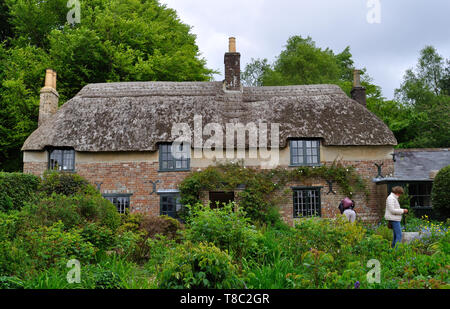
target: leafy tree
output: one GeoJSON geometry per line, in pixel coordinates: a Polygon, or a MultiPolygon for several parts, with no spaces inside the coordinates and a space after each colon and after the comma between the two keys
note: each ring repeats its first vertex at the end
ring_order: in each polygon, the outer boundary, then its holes
{"type": "Polygon", "coordinates": [[[262,77],[263,79],[264,74],[270,70],[270,65],[266,58],[262,59],[254,59],[252,58],[250,63],[246,65],[245,70],[241,74],[241,80],[245,86],[262,86],[263,84],[262,77]]]}
{"type": "Polygon", "coordinates": [[[313,84],[336,83],[344,73],[343,67],[346,65],[338,62],[338,59],[331,49],[323,49],[316,47],[315,42],[309,37],[305,39],[300,36],[294,36],[289,38],[286,46],[275,62],[272,69],[266,71],[262,78],[263,84],[268,86],[273,85],[292,85],[313,84]]]}
{"type": "Polygon", "coordinates": [[[9,9],[5,0],[0,0],[0,42],[3,42],[12,37],[13,31],[12,26],[9,20],[10,18],[9,9]]]}
{"type": "Polygon", "coordinates": [[[51,67],[58,73],[58,90],[61,104],[74,96],[84,86],[89,83],[127,81],[209,81],[213,72],[206,67],[206,61],[200,58],[199,50],[195,42],[196,37],[190,31],[190,27],[180,21],[175,11],[161,4],[156,0],[94,0],[81,2],[81,23],[73,25],[67,24],[67,0],[42,1],[38,0],[0,0],[1,17],[8,16],[1,20],[2,24],[0,52],[0,76],[2,81],[0,88],[0,170],[13,171],[22,169],[20,148],[25,140],[37,127],[39,99],[39,90],[43,86],[45,69],[51,67]]]}
{"type": "Polygon", "coordinates": [[[416,68],[407,70],[400,88],[396,90],[396,99],[412,110],[415,117],[414,122],[409,128],[413,135],[412,139],[401,146],[408,147],[448,147],[450,144],[450,98],[449,94],[450,68],[450,61],[445,59],[438,54],[436,49],[431,46],[427,46],[421,51],[416,68]]]}

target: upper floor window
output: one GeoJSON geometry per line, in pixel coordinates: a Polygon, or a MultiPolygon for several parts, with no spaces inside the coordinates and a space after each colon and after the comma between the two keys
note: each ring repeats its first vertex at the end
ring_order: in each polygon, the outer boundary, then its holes
{"type": "Polygon", "coordinates": [[[185,144],[180,144],[176,146],[171,144],[159,144],[159,163],[160,171],[186,171],[190,170],[190,147],[185,144]]]}
{"type": "Polygon", "coordinates": [[[291,164],[293,166],[316,166],[320,164],[320,140],[290,140],[291,164]]]}
{"type": "Polygon", "coordinates": [[[75,151],[72,149],[53,149],[49,151],[49,169],[53,170],[64,171],[74,171],[75,169],[75,151]]]}

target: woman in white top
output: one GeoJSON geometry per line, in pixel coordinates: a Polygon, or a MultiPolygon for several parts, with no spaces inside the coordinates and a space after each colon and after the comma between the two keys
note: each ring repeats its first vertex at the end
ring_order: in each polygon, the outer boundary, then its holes
{"type": "Polygon", "coordinates": [[[400,203],[399,205],[398,199],[404,192],[402,187],[398,186],[393,188],[391,193],[388,197],[386,201],[386,205],[385,218],[392,225],[393,233],[393,237],[392,248],[394,248],[396,244],[402,240],[402,236],[401,225],[400,223],[402,219],[402,215],[408,213],[408,210],[400,208],[400,203]]]}

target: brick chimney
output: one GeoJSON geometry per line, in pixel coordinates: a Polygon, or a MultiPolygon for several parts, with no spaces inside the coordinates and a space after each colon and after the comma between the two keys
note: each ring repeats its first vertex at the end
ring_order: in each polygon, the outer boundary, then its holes
{"type": "Polygon", "coordinates": [[[43,88],[41,89],[40,94],[39,116],[38,123],[39,127],[41,125],[57,112],[58,108],[59,95],[56,89],[56,79],[57,75],[56,72],[51,69],[46,69],[45,84],[43,88]]]}
{"type": "Polygon", "coordinates": [[[225,65],[225,86],[226,90],[233,91],[241,91],[240,70],[240,57],[241,57],[240,53],[236,52],[236,39],[232,36],[229,40],[229,52],[225,53],[224,61],[225,65]]]}
{"type": "Polygon", "coordinates": [[[354,101],[355,100],[365,107],[367,107],[366,96],[366,88],[365,88],[361,85],[360,76],[361,71],[355,69],[354,72],[354,78],[353,87],[351,91],[351,97],[354,101]]]}

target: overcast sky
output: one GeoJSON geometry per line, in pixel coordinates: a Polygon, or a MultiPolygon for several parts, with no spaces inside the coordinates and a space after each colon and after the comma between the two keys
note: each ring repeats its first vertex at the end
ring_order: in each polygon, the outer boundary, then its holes
{"type": "MultiPolygon", "coordinates": [[[[246,64],[253,58],[268,58],[272,63],[285,45],[289,37],[294,35],[311,36],[318,46],[322,48],[330,47],[335,53],[341,52],[346,46],[350,46],[357,67],[366,67],[375,84],[382,86],[384,97],[393,98],[394,89],[399,87],[406,69],[415,66],[420,50],[427,45],[433,45],[443,57],[450,58],[450,0],[379,0],[381,6],[380,23],[369,23],[367,16],[374,12],[374,6],[367,5],[378,0],[192,0],[161,0],[162,3],[176,10],[182,21],[192,27],[192,32],[197,35],[197,43],[203,56],[207,61],[208,67],[223,72],[223,56],[228,47],[228,37],[235,36],[237,40],[237,48],[241,55],[241,68],[244,69],[246,64]]],[[[214,76],[215,80],[223,80],[222,73],[214,76]]]]}

